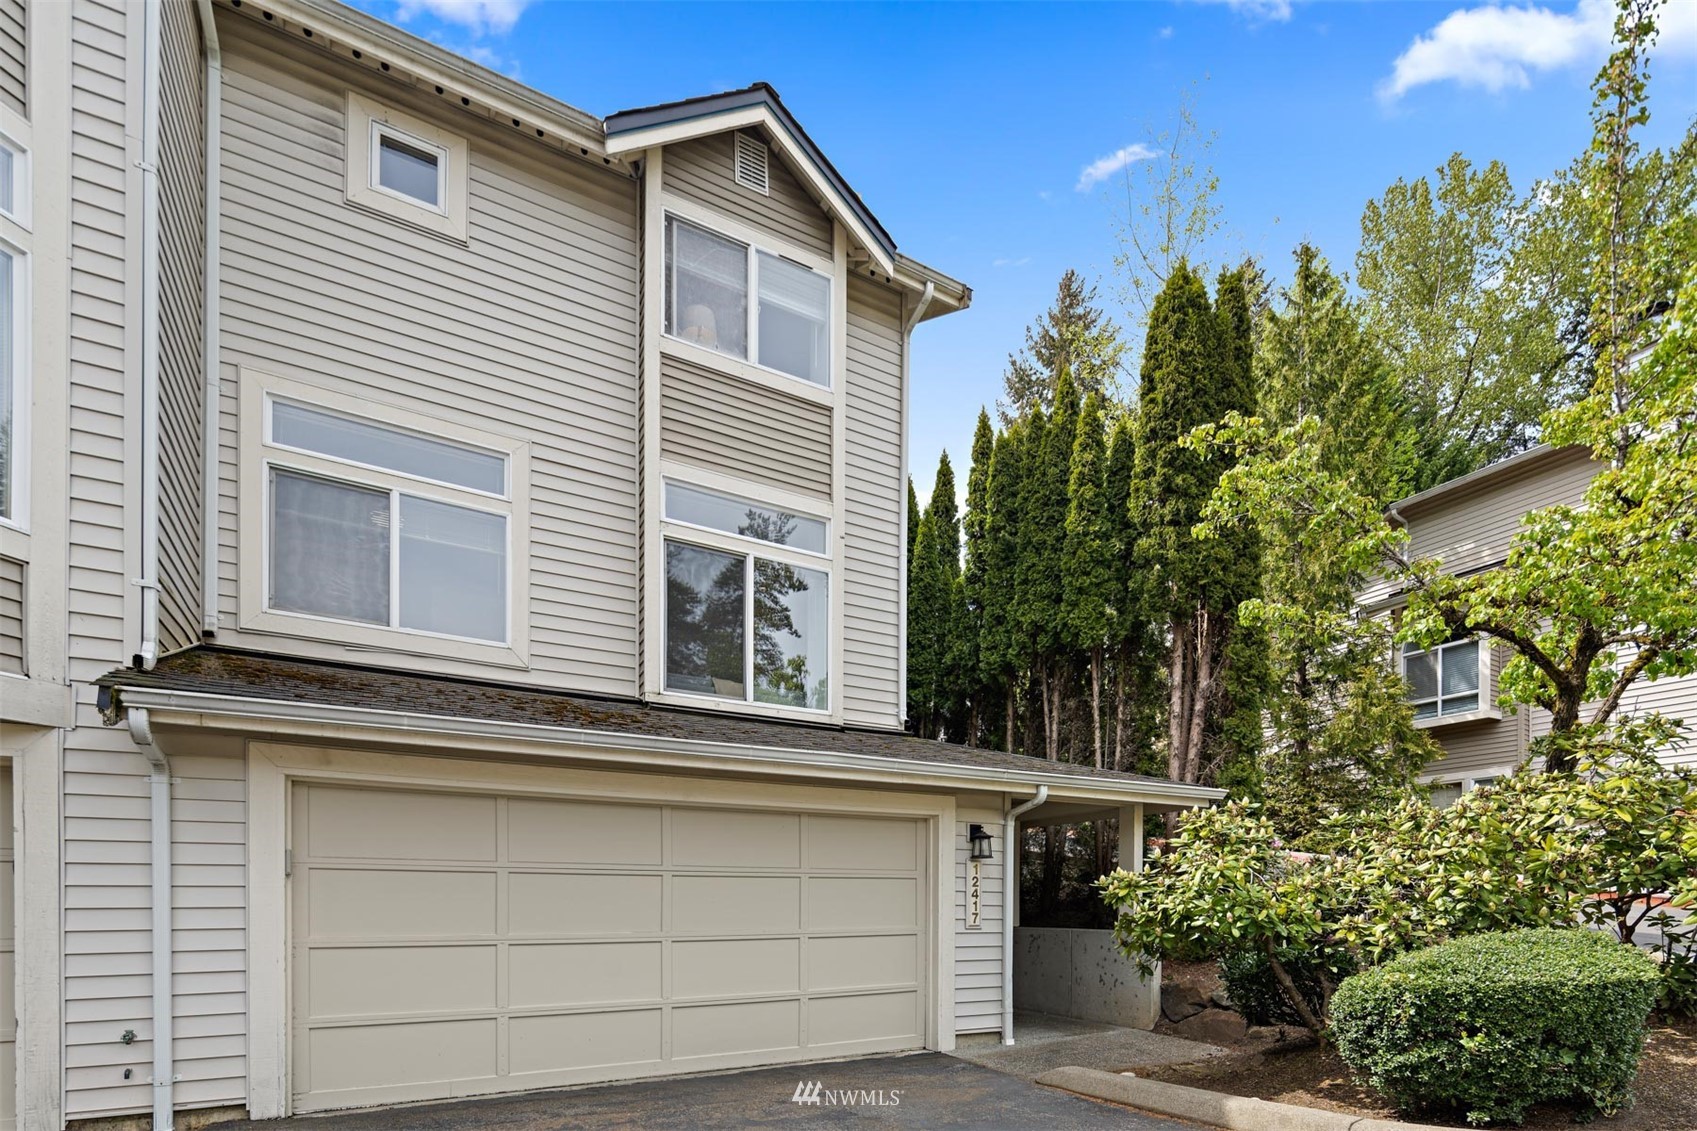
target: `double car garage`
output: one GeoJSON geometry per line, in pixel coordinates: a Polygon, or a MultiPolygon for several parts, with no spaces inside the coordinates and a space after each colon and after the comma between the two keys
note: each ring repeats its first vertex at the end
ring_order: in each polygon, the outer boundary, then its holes
{"type": "Polygon", "coordinates": [[[576,799],[535,793],[451,792],[291,780],[289,786],[289,1093],[296,1112],[924,1047],[933,1013],[934,821],[906,816],[576,799]]]}

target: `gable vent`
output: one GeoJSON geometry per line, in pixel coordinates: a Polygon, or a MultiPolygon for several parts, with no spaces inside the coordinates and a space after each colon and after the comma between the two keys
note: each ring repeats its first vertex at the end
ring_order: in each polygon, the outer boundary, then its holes
{"type": "Polygon", "coordinates": [[[769,196],[768,147],[750,134],[739,132],[735,136],[733,163],[735,181],[744,187],[769,196]]]}

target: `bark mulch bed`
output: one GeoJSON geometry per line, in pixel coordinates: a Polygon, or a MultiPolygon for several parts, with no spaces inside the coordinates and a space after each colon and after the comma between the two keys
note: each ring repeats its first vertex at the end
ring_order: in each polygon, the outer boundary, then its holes
{"type": "MultiPolygon", "coordinates": [[[[1353,1081],[1350,1070],[1333,1051],[1315,1046],[1306,1034],[1286,1029],[1282,1043],[1265,1030],[1251,1030],[1243,1040],[1230,1045],[1231,1055],[1210,1060],[1136,1070],[1138,1076],[1232,1094],[1376,1118],[1397,1119],[1396,1111],[1374,1091],[1353,1081]]],[[[1694,1131],[1697,1127],[1697,1021],[1653,1021],[1634,1087],[1636,1106],[1613,1118],[1596,1120],[1589,1126],[1604,1131],[1694,1131]]],[[[1575,1121],[1571,1108],[1550,1104],[1531,1109],[1524,1127],[1534,1129],[1571,1128],[1575,1121]]],[[[1163,975],[1212,991],[1212,971],[1207,964],[1170,964],[1163,971],[1163,975]]],[[[1423,1113],[1419,1122],[1466,1126],[1459,1114],[1447,1119],[1436,1113],[1423,1113]]]]}

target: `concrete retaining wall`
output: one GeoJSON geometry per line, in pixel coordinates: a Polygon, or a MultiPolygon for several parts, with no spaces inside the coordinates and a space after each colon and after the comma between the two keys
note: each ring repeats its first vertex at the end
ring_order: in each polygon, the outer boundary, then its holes
{"type": "Polygon", "coordinates": [[[1111,930],[1016,927],[1014,934],[1014,1003],[1016,1009],[1146,1029],[1152,1028],[1159,1017],[1159,968],[1149,980],[1142,979],[1135,965],[1116,949],[1111,930]]]}

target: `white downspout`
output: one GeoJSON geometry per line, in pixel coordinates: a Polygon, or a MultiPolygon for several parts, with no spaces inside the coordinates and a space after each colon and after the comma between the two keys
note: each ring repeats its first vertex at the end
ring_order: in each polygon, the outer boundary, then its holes
{"type": "Polygon", "coordinates": [[[1048,785],[1038,785],[1033,799],[1009,809],[1004,821],[1004,892],[1002,914],[1003,935],[1002,964],[1002,1037],[1004,1045],[1014,1045],[1013,1026],[1013,965],[1014,927],[1018,898],[1018,877],[1020,854],[1017,844],[1018,837],[1017,822],[1020,816],[1045,802],[1049,792],[1048,785]]]}
{"type": "Polygon", "coordinates": [[[909,430],[911,395],[910,386],[912,333],[935,296],[935,283],[928,279],[919,299],[905,321],[902,360],[902,413],[899,448],[900,470],[899,499],[901,552],[899,556],[899,581],[898,640],[899,644],[898,689],[899,717],[904,728],[907,722],[906,685],[907,680],[908,562],[907,551],[909,459],[909,430]]]}
{"type": "Polygon", "coordinates": [[[143,116],[141,168],[143,193],[142,228],[141,443],[141,576],[135,581],[141,590],[140,641],[135,663],[144,670],[151,670],[158,658],[159,456],[159,360],[160,356],[159,203],[161,0],[146,0],[144,7],[143,66],[143,116]]]}
{"type": "Polygon", "coordinates": [[[204,222],[202,342],[203,386],[201,428],[202,634],[215,634],[218,628],[219,544],[220,345],[221,122],[222,60],[211,0],[198,0],[204,51],[204,222]]]}
{"type": "Polygon", "coordinates": [[[171,821],[172,782],[168,760],[154,739],[147,708],[128,708],[126,718],[131,738],[149,763],[151,848],[150,864],[152,913],[152,972],[153,1128],[157,1131],[174,1131],[174,1100],[172,933],[172,854],[171,821]]]}

